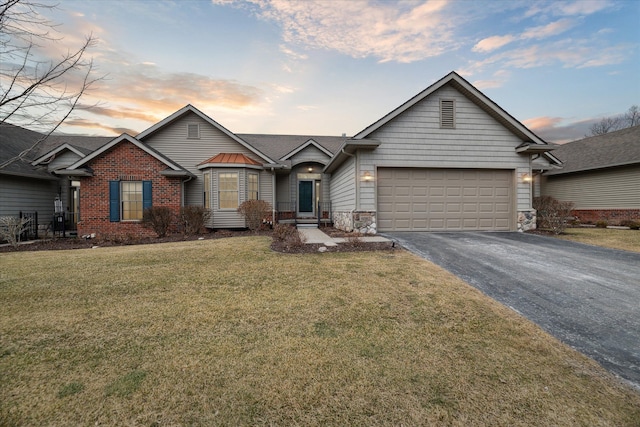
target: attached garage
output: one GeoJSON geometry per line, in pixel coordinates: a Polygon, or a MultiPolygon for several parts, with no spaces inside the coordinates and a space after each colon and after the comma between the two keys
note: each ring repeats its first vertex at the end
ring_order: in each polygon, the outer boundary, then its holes
{"type": "Polygon", "coordinates": [[[379,168],[377,172],[377,211],[379,231],[509,231],[514,229],[515,217],[513,210],[513,170],[471,169],[404,168],[379,168]]]}

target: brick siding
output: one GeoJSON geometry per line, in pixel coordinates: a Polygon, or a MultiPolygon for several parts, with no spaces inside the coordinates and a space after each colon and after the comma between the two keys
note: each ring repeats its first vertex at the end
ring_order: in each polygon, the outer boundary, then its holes
{"type": "Polygon", "coordinates": [[[600,221],[607,221],[608,225],[619,225],[621,221],[628,220],[640,221],[640,209],[600,209],[596,210],[575,210],[571,212],[581,223],[590,224],[594,224],[600,221]]]}
{"type": "MultiPolygon", "coordinates": [[[[166,206],[172,209],[177,218],[181,205],[181,178],[162,176],[160,172],[167,169],[166,165],[133,144],[124,141],[91,161],[88,165],[94,172],[94,176],[81,178],[80,197],[80,220],[78,224],[78,235],[83,235],[95,233],[96,237],[116,239],[132,239],[149,236],[155,236],[153,230],[145,228],[137,221],[110,222],[109,193],[109,181],[141,181],[145,180],[152,181],[152,206],[166,206]]],[[[178,232],[177,222],[169,232],[178,232]]]]}

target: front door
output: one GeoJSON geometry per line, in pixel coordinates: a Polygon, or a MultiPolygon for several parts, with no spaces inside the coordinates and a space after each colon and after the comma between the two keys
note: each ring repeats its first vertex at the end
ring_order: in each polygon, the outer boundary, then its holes
{"type": "Polygon", "coordinates": [[[313,181],[309,180],[305,180],[303,181],[299,181],[298,196],[298,212],[302,214],[308,214],[313,215],[314,209],[313,197],[314,189],[313,181]]]}

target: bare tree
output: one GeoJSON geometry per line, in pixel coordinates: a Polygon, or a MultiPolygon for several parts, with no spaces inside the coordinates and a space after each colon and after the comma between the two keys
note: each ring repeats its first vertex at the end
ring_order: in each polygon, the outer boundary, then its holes
{"type": "Polygon", "coordinates": [[[624,115],[623,119],[625,123],[625,127],[632,127],[640,125],[640,108],[636,105],[632,105],[624,115]]]}
{"type": "Polygon", "coordinates": [[[627,112],[621,115],[609,117],[604,117],[589,127],[590,134],[586,136],[595,136],[600,135],[634,126],[640,125],[640,108],[636,105],[632,105],[627,111],[627,112]]]}
{"type": "Polygon", "coordinates": [[[606,117],[595,123],[589,128],[590,132],[589,136],[593,136],[606,134],[613,131],[619,130],[621,127],[622,121],[620,117],[606,117]]]}
{"type": "Polygon", "coordinates": [[[42,51],[46,46],[50,46],[60,41],[61,37],[55,38],[57,25],[41,15],[39,11],[57,7],[30,0],[0,0],[0,81],[0,127],[7,122],[41,132],[43,136],[20,154],[0,164],[0,169],[26,156],[34,150],[69,117],[76,107],[80,99],[97,79],[93,77],[94,66],[92,60],[87,58],[87,50],[94,45],[96,40],[92,35],[87,36],[83,44],[76,50],[68,50],[56,60],[50,59],[42,51]]]}

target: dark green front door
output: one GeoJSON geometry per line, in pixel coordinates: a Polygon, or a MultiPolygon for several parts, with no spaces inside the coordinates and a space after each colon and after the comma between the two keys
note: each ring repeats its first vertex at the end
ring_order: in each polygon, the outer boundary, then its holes
{"type": "Polygon", "coordinates": [[[298,211],[301,213],[313,213],[313,181],[299,181],[299,187],[298,194],[299,202],[298,211]]]}

